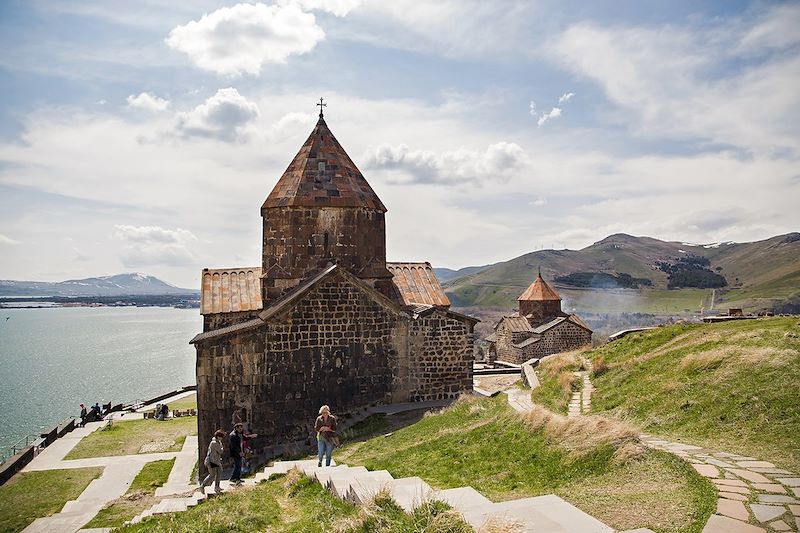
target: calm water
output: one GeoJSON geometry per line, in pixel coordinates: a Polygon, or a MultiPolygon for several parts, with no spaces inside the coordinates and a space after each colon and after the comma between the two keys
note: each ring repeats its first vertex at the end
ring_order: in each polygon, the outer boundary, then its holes
{"type": "Polygon", "coordinates": [[[148,308],[102,308],[0,309],[0,450],[10,445],[20,437],[58,423],[68,416],[78,416],[80,403],[119,403],[149,397],[181,386],[195,384],[195,365],[194,348],[187,343],[203,327],[198,309],[148,308]]]}

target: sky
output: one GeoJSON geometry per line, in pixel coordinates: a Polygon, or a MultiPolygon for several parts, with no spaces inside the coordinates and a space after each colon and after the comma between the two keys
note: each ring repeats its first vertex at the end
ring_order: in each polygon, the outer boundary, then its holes
{"type": "Polygon", "coordinates": [[[278,0],[274,3],[228,3],[212,1],[4,0],[0,8],[0,279],[58,280],[140,271],[180,286],[198,287],[201,268],[259,266],[261,242],[260,206],[315,125],[319,97],[326,98],[325,121],[387,207],[387,252],[389,261],[421,261],[452,268],[493,263],[543,248],[578,249],[618,232],[692,243],[759,240],[800,228],[800,2],[685,1],[443,0],[278,0]]]}

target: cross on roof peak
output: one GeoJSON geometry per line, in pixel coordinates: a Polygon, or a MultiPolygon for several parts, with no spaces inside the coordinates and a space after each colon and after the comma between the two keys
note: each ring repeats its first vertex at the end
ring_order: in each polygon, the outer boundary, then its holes
{"type": "Polygon", "coordinates": [[[322,96],[319,101],[320,102],[314,105],[321,107],[320,108],[319,118],[323,118],[323,107],[327,107],[327,103],[324,103],[322,96]]]}

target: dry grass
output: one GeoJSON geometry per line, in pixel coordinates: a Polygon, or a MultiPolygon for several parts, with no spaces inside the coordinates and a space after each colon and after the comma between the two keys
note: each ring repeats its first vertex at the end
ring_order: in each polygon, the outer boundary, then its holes
{"type": "Polygon", "coordinates": [[[521,533],[524,531],[524,527],[519,522],[505,518],[494,516],[488,519],[477,531],[479,533],[521,533]]]}
{"type": "Polygon", "coordinates": [[[577,390],[577,380],[575,375],[570,372],[562,373],[558,378],[559,387],[565,395],[569,396],[575,390],[577,390]]]}
{"type": "Polygon", "coordinates": [[[614,449],[613,460],[615,464],[625,464],[643,456],[645,449],[640,441],[638,432],[633,426],[617,420],[596,416],[585,416],[570,418],[559,415],[535,405],[534,409],[521,416],[533,429],[542,429],[547,437],[558,446],[574,456],[579,457],[585,456],[600,447],[606,445],[611,445],[614,449]]]}
{"type": "Polygon", "coordinates": [[[592,377],[597,377],[602,375],[607,372],[610,368],[606,362],[604,357],[601,355],[594,358],[592,362],[592,377]]]}
{"type": "Polygon", "coordinates": [[[680,365],[683,370],[698,370],[710,368],[726,364],[747,365],[745,366],[767,365],[775,368],[789,365],[799,355],[796,351],[788,349],[780,349],[768,346],[752,347],[724,346],[717,348],[688,354],[681,359],[680,365]]]}
{"type": "Polygon", "coordinates": [[[551,377],[555,377],[562,373],[565,369],[582,369],[583,361],[584,360],[582,355],[587,349],[582,349],[556,354],[543,358],[537,368],[537,372],[544,376],[551,377]]]}

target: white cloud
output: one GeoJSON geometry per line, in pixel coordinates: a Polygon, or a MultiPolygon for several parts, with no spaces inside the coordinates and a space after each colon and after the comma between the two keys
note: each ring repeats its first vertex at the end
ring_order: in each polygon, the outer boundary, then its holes
{"type": "Polygon", "coordinates": [[[143,92],[138,95],[129,95],[126,101],[130,107],[142,109],[149,111],[165,111],[171,103],[167,100],[148,92],[143,92]]]}
{"type": "Polygon", "coordinates": [[[584,23],[571,26],[555,40],[550,55],[557,64],[597,83],[617,108],[613,112],[614,120],[632,123],[637,134],[657,138],[664,137],[734,146],[752,153],[757,150],[773,153],[784,151],[797,154],[800,139],[800,56],[777,49],[800,38],[769,37],[784,20],[800,17],[800,6],[772,6],[763,17],[741,21],[724,20],[716,27],[699,30],[675,26],[613,27],[584,23]]]}
{"type": "Polygon", "coordinates": [[[5,236],[7,235],[0,234],[0,245],[15,245],[20,244],[20,242],[10,238],[11,237],[5,236]]]}
{"type": "Polygon", "coordinates": [[[574,92],[569,92],[562,94],[559,98],[558,103],[561,104],[567,102],[574,96],[574,92]]]}
{"type": "Polygon", "coordinates": [[[115,237],[125,243],[120,255],[120,259],[125,267],[132,268],[157,265],[166,266],[195,266],[198,260],[189,247],[198,240],[192,232],[182,229],[171,230],[156,226],[115,225],[115,237]]]}
{"type": "Polygon", "coordinates": [[[539,207],[543,206],[547,204],[547,199],[545,198],[538,198],[529,203],[531,204],[530,205],[537,207],[539,207]]]}
{"type": "Polygon", "coordinates": [[[224,7],[202,17],[198,20],[173,28],[166,40],[169,46],[188,55],[192,62],[199,68],[225,75],[260,74],[264,65],[271,63],[285,63],[289,56],[308,53],[325,37],[324,31],[316,24],[314,15],[303,11],[296,3],[269,6],[262,3],[250,4],[241,3],[230,7],[224,7]]]}
{"type": "Polygon", "coordinates": [[[548,121],[560,117],[562,113],[561,109],[557,107],[553,107],[550,111],[542,114],[539,118],[537,122],[538,126],[544,125],[548,121]]]}
{"type": "Polygon", "coordinates": [[[191,111],[179,114],[177,128],[180,135],[187,137],[200,137],[216,139],[230,142],[243,139],[246,126],[257,118],[259,114],[258,106],[244,97],[234,88],[218,89],[216,94],[210,97],[204,102],[191,111]]]}
{"type": "Polygon", "coordinates": [[[525,160],[525,154],[522,148],[516,143],[499,142],[491,145],[483,152],[462,149],[438,153],[428,151],[412,150],[403,144],[395,146],[383,144],[364,156],[365,167],[391,171],[404,183],[455,184],[474,183],[479,184],[484,181],[502,181],[507,179],[510,172],[521,166],[525,160]]]}
{"type": "Polygon", "coordinates": [[[354,9],[363,4],[365,0],[281,0],[280,5],[292,4],[296,4],[306,11],[318,10],[327,12],[339,17],[344,17],[354,9]]]}
{"type": "Polygon", "coordinates": [[[535,101],[531,100],[529,106],[529,112],[532,116],[537,117],[538,117],[538,113],[536,109],[536,106],[535,101]]]}

